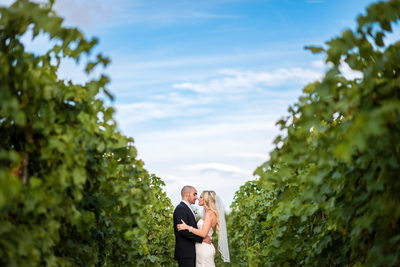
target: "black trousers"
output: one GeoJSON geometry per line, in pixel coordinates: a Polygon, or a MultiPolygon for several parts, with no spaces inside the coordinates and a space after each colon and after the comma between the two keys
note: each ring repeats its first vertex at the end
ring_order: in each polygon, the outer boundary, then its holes
{"type": "Polygon", "coordinates": [[[196,262],[195,258],[186,258],[182,259],[178,259],[178,266],[181,267],[195,267],[195,262],[196,262]]]}

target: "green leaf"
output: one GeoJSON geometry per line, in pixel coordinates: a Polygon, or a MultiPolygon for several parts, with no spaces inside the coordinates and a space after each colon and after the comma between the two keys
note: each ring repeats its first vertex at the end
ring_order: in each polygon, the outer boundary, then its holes
{"type": "Polygon", "coordinates": [[[309,50],[314,54],[321,53],[325,51],[322,47],[316,46],[305,46],[306,51],[307,50],[309,50]]]}

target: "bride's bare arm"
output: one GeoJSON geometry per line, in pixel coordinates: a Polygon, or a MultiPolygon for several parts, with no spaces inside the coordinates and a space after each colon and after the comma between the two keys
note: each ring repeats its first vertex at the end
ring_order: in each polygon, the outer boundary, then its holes
{"type": "Polygon", "coordinates": [[[210,211],[211,212],[206,212],[203,219],[203,225],[202,229],[197,229],[187,225],[186,224],[182,219],[182,224],[178,224],[177,227],[179,231],[182,230],[188,230],[194,234],[201,237],[206,237],[211,227],[211,224],[215,215],[214,213],[210,211]]]}

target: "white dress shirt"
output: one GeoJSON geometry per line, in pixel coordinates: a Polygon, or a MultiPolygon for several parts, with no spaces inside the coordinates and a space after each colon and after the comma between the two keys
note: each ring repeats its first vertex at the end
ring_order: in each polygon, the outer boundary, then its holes
{"type": "Polygon", "coordinates": [[[191,206],[187,201],[183,200],[181,201],[186,204],[189,208],[193,214],[196,222],[197,222],[197,218],[191,206]]]}

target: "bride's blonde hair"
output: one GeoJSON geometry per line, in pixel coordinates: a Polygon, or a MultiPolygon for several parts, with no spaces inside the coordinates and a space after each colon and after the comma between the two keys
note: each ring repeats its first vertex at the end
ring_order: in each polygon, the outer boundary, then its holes
{"type": "Polygon", "coordinates": [[[213,191],[203,191],[202,194],[203,195],[204,207],[205,208],[209,209],[215,213],[217,218],[216,229],[217,235],[219,231],[219,213],[216,206],[216,193],[213,191]]]}

